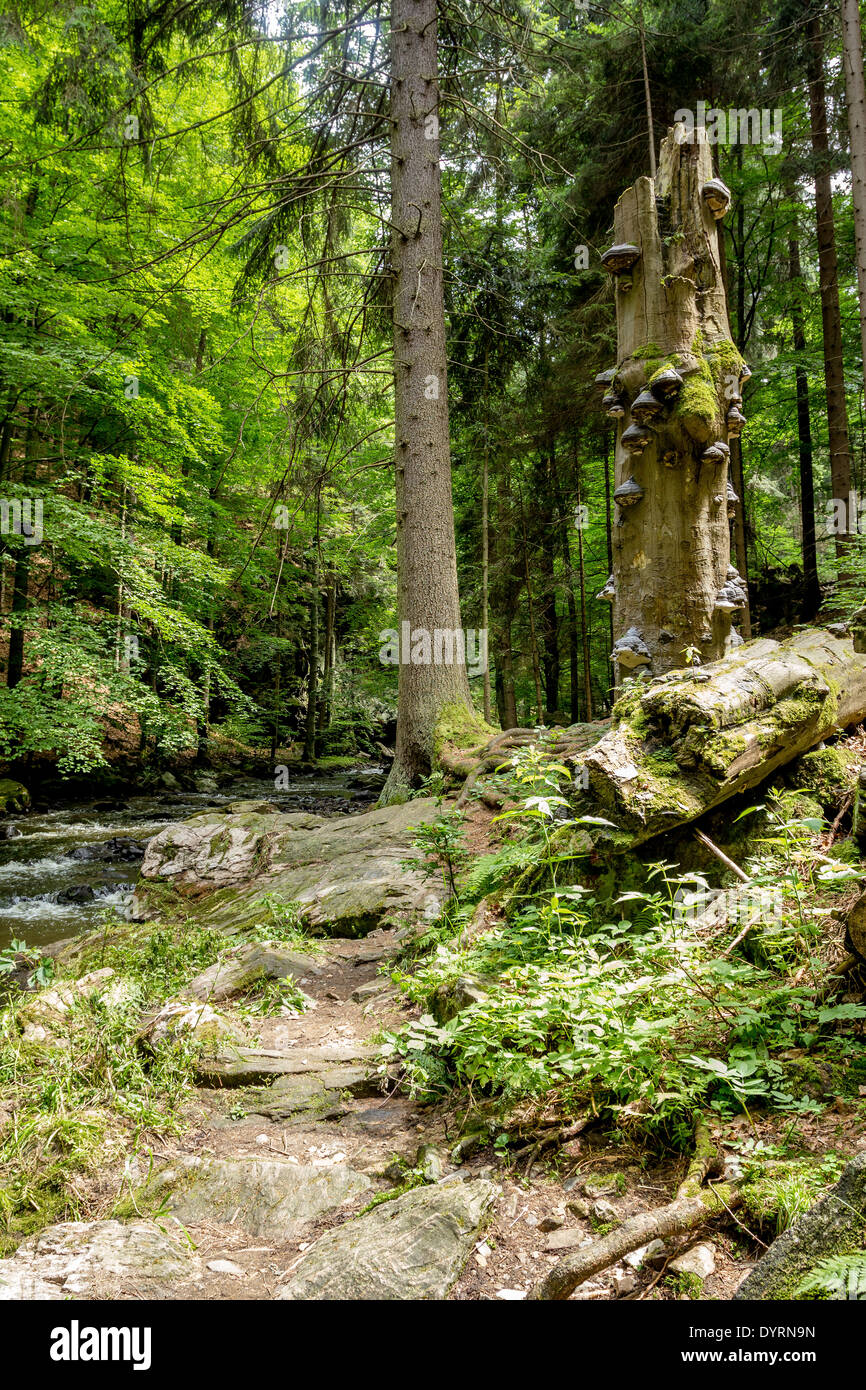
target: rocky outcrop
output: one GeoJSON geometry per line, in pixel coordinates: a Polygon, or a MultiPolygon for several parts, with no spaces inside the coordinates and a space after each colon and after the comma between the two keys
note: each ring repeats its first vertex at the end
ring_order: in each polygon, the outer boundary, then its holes
{"type": "Polygon", "coordinates": [[[259,982],[267,979],[303,981],[321,974],[321,967],[311,956],[289,951],[273,943],[249,943],[243,945],[227,957],[220,960],[192,980],[183,991],[202,1001],[217,1003],[243,993],[259,982]]]}
{"type": "Polygon", "coordinates": [[[218,928],[240,930],[263,919],[262,894],[298,903],[306,925],[330,935],[349,937],[365,935],[377,927],[436,917],[442,902],[440,883],[403,864],[412,854],[413,827],[431,822],[440,811],[433,799],[420,800],[346,817],[327,818],[299,813],[282,814],[265,803],[237,803],[227,812],[208,812],[169,827],[150,840],[143,864],[140,898],[145,902],[147,882],[169,882],[188,895],[206,898],[198,908],[199,919],[218,928]]]}
{"type": "Polygon", "coordinates": [[[371,1187],[371,1179],[343,1164],[316,1166],[273,1160],[200,1158],[188,1156],[160,1172],[137,1199],[138,1204],[156,1198],[187,1226],[205,1221],[237,1224],[252,1236],[281,1242],[298,1236],[306,1223],[354,1198],[371,1187]]]}
{"type": "Polygon", "coordinates": [[[274,1295],[281,1300],[444,1300],[457,1281],[476,1240],[480,1228],[499,1190],[487,1180],[469,1182],[447,1179],[432,1186],[414,1189],[395,1199],[382,1202],[367,1213],[326,1233],[303,1259],[290,1282],[274,1295]]]}
{"type": "Polygon", "coordinates": [[[734,1300],[779,1300],[793,1298],[801,1281],[823,1260],[861,1245],[863,1226],[866,1215],[866,1154],[861,1154],[846,1166],[837,1184],[775,1240],[736,1292],[734,1300]]]}
{"type": "Polygon", "coordinates": [[[154,1290],[167,1282],[200,1278],[200,1262],[187,1241],[171,1235],[152,1222],[140,1220],[124,1224],[114,1219],[94,1222],[71,1222],[52,1226],[25,1241],[12,1258],[0,1261],[0,1301],[65,1299],[71,1297],[96,1297],[110,1292],[114,1297],[127,1279],[138,1288],[150,1286],[154,1290]]]}

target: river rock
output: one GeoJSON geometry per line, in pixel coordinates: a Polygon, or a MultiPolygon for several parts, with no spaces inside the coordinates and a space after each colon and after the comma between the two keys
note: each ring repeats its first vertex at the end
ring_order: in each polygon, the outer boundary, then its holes
{"type": "Polygon", "coordinates": [[[62,1042],[68,1044],[68,1038],[63,1037],[74,1025],[74,1009],[85,999],[96,997],[108,1009],[121,1007],[134,997],[134,989],[129,983],[118,978],[111,968],[103,968],[84,975],[74,981],[64,981],[35,995],[17,1012],[18,1024],[22,1027],[24,1041],[47,1046],[56,1046],[62,1042]]]}
{"type": "Polygon", "coordinates": [[[413,1190],[327,1232],[305,1256],[290,1282],[276,1292],[278,1300],[405,1301],[445,1299],[458,1279],[499,1190],[491,1182],[480,1180],[473,1182],[447,1182],[413,1190]]]}
{"type": "Polygon", "coordinates": [[[715,1252],[712,1245],[704,1242],[695,1246],[673,1259],[668,1267],[673,1274],[687,1274],[695,1276],[703,1281],[715,1272],[715,1252]]]}
{"type": "Polygon", "coordinates": [[[69,858],[83,862],[103,862],[107,861],[136,862],[144,857],[147,841],[138,841],[124,836],[116,836],[109,839],[77,846],[69,853],[69,858]]]}
{"type": "Polygon", "coordinates": [[[129,1280],[137,1286],[153,1281],[154,1285],[177,1279],[197,1279],[201,1277],[200,1261],[186,1242],[149,1221],[139,1220],[124,1224],[114,1219],[94,1222],[71,1222],[53,1226],[26,1240],[10,1259],[0,1261],[0,1301],[24,1298],[46,1299],[117,1294],[119,1281],[129,1280]]]}
{"type": "Polygon", "coordinates": [[[167,880],[199,899],[195,914],[203,923],[236,933],[264,919],[263,893],[300,904],[302,918],[315,929],[343,937],[365,936],[377,927],[397,925],[407,920],[434,919],[442,904],[442,884],[403,864],[413,853],[414,828],[432,821],[440,813],[434,799],[426,798],[350,816],[324,817],[295,812],[286,814],[270,809],[242,810],[236,805],[229,814],[207,811],[185,822],[169,826],[149,841],[142,868],[139,893],[148,880],[167,880]]]}
{"type": "Polygon", "coordinates": [[[231,1042],[242,1044],[246,1037],[240,1029],[206,1003],[191,1004],[184,1001],[169,1001],[155,1014],[145,1018],[139,1038],[154,1046],[189,1036],[199,1043],[216,1045],[231,1042]]]}
{"type": "Polygon", "coordinates": [[[192,980],[183,991],[200,1000],[219,1002],[245,991],[258,981],[265,979],[285,979],[302,980],[322,974],[322,968],[312,957],[293,952],[273,943],[248,943],[236,949],[233,955],[217,962],[192,980]]]}
{"type": "Polygon", "coordinates": [[[30,795],[26,788],[19,782],[9,779],[0,779],[0,819],[9,814],[21,813],[30,808],[30,795]]]}
{"type": "Polygon", "coordinates": [[[297,1237],[309,1221],[365,1192],[371,1185],[371,1178],[343,1164],[316,1166],[273,1160],[186,1157],[160,1172],[147,1184],[143,1199],[167,1197],[166,1207],[187,1226],[203,1222],[233,1223],[254,1237],[284,1242],[297,1237]]]}

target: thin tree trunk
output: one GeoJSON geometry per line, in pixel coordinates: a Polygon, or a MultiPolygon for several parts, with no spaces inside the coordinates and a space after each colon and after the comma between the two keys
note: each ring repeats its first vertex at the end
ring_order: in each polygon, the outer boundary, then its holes
{"type": "Polygon", "coordinates": [[[318,731],[323,734],[330,725],[332,715],[336,602],[336,587],[332,576],[327,583],[326,594],[326,617],[324,651],[324,663],[322,687],[318,717],[318,731]]]}
{"type": "Polygon", "coordinates": [[[852,175],[852,194],[854,217],[864,391],[866,388],[866,86],[859,0],[842,0],[843,61],[844,65],[852,175]]]}
{"type": "Polygon", "coordinates": [[[639,8],[639,31],[642,67],[648,136],[649,162],[651,178],[655,179],[657,170],[656,163],[654,137],[654,128],[651,97],[651,91],[647,65],[645,23],[642,2],[639,8]]]}
{"type": "Polygon", "coordinates": [[[316,521],[313,564],[312,597],[310,612],[309,669],[306,720],[305,724],[304,757],[305,762],[314,762],[316,754],[316,728],[319,650],[319,616],[320,596],[319,583],[320,561],[320,523],[321,489],[319,484],[316,490],[316,521]]]}
{"type": "MultiPolygon", "coordinates": [[[[453,519],[443,286],[436,0],[391,0],[391,148],[393,316],[395,392],[395,472],[399,617],[402,625],[425,631],[431,641],[437,628],[453,634],[455,649],[462,639],[453,519]]],[[[462,710],[471,718],[472,705],[465,663],[400,660],[396,756],[381,800],[399,799],[430,770],[435,756],[436,729],[444,710],[462,710]]]]}
{"type": "MultiPolygon", "coordinates": [[[[489,347],[485,344],[484,387],[484,435],[482,469],[482,515],[481,519],[482,541],[482,606],[481,623],[482,631],[487,632],[489,625],[489,370],[489,347]]],[[[491,690],[489,664],[489,659],[485,664],[483,676],[483,707],[484,719],[489,724],[491,720],[491,690]]]]}
{"type": "MultiPolygon", "coordinates": [[[[580,687],[578,667],[577,613],[574,592],[574,579],[569,532],[569,520],[566,510],[560,481],[558,464],[554,455],[552,476],[565,574],[566,599],[568,619],[570,716],[572,724],[580,720],[580,687]]],[[[577,440],[575,435],[575,473],[577,469],[577,440]]],[[[581,533],[578,529],[579,545],[581,533]]]]}
{"type": "MultiPolygon", "coordinates": [[[[587,614],[585,580],[584,554],[582,530],[578,528],[578,564],[581,616],[581,628],[584,684],[585,710],[587,722],[592,721],[593,715],[591,684],[591,662],[589,636],[587,625],[587,614]]],[[[579,470],[578,473],[577,499],[580,506],[582,494],[579,470]]]]}
{"type": "MultiPolygon", "coordinates": [[[[794,233],[789,236],[789,275],[793,293],[791,308],[794,350],[799,355],[795,367],[800,483],[800,499],[804,582],[801,618],[805,621],[812,620],[820,607],[821,597],[817,566],[817,553],[814,499],[813,454],[808,379],[801,355],[806,351],[806,340],[800,296],[803,286],[799,241],[797,236],[796,211],[794,211],[794,233]]],[[[793,201],[793,191],[788,195],[793,201]]]]}
{"type": "MultiPolygon", "coordinates": [[[[734,437],[729,439],[731,484],[736,494],[741,499],[733,520],[733,537],[736,566],[748,592],[748,561],[746,496],[744,482],[742,438],[734,437]]],[[[737,266],[737,308],[735,341],[740,352],[744,354],[747,340],[745,299],[746,279],[742,260],[745,256],[745,219],[744,200],[740,198],[737,204],[737,240],[741,261],[737,266]]],[[[739,625],[744,640],[750,640],[752,635],[750,605],[748,599],[739,617],[739,625]]],[[[726,288],[730,301],[730,292],[725,253],[725,239],[723,233],[719,237],[720,256],[725,272],[726,288]]],[[[742,171],[742,145],[738,144],[736,158],[738,172],[742,171]]]]}
{"type": "Polygon", "coordinates": [[[530,638],[530,648],[533,674],[535,686],[538,723],[544,723],[544,704],[540,672],[539,656],[534,615],[534,609],[528,557],[525,517],[522,495],[520,493],[520,510],[524,579],[527,598],[530,638]]]}
{"type": "MultiPolygon", "coordinates": [[[[829,147],[824,70],[824,46],[820,19],[814,18],[807,23],[809,42],[807,64],[812,149],[815,157],[815,185],[817,233],[829,441],[832,496],[847,506],[851,485],[850,446],[844,387],[843,346],[838,285],[838,268],[831,180],[832,169],[829,147]]],[[[848,533],[836,535],[836,557],[841,562],[846,552],[852,526],[849,518],[848,533]]]]}

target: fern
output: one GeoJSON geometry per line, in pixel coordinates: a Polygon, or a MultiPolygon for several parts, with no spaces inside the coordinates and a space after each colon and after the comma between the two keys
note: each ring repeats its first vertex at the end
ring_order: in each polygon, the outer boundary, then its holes
{"type": "Polygon", "coordinates": [[[834,1300],[866,1300],[866,1250],[850,1254],[834,1256],[823,1261],[801,1281],[796,1290],[798,1296],[806,1295],[821,1296],[834,1300]]]}

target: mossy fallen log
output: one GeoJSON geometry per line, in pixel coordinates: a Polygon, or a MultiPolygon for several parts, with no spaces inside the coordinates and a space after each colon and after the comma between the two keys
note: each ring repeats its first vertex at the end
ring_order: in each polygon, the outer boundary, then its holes
{"type": "Polygon", "coordinates": [[[729,799],[758,785],[782,766],[827,737],[866,718],[866,656],[855,653],[850,639],[836,637],[821,629],[808,629],[783,642],[760,638],[710,666],[671,671],[629,690],[614,706],[611,730],[581,758],[588,775],[590,797],[596,808],[623,832],[614,838],[623,850],[695,819],[729,799]]]}

